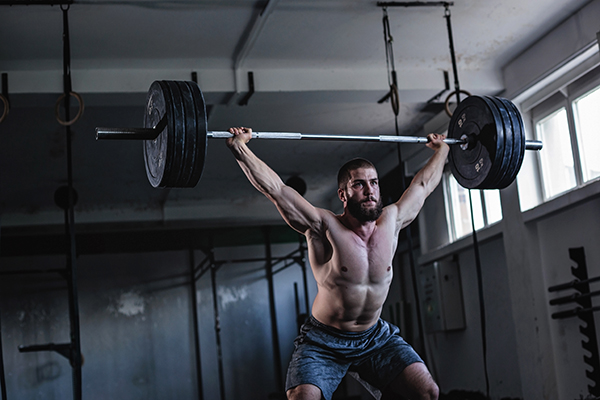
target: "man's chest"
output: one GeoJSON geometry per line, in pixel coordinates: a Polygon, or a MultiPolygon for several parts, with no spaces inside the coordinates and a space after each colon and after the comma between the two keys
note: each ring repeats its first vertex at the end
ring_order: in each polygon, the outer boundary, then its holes
{"type": "Polygon", "coordinates": [[[395,250],[395,246],[389,236],[385,235],[373,234],[368,241],[361,240],[354,235],[349,235],[343,240],[337,241],[334,245],[334,267],[341,277],[345,277],[354,282],[373,283],[379,283],[388,280],[392,270],[391,266],[395,250]]]}

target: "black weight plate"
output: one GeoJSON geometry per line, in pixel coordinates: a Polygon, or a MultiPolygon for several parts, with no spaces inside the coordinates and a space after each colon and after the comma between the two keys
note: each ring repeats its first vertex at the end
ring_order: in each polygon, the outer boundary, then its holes
{"type": "Polygon", "coordinates": [[[515,143],[515,137],[514,132],[516,128],[512,116],[512,110],[509,109],[504,101],[500,98],[493,98],[499,105],[502,109],[503,113],[507,114],[510,121],[511,144],[509,147],[507,143],[506,150],[507,158],[509,162],[504,164],[501,172],[502,172],[494,186],[498,189],[502,189],[507,186],[506,182],[512,182],[511,177],[513,170],[513,166],[515,159],[519,156],[515,153],[516,149],[515,146],[519,147],[519,143],[515,143]]]}
{"type": "Polygon", "coordinates": [[[511,118],[513,127],[513,154],[510,167],[505,177],[500,184],[499,189],[502,189],[510,185],[515,179],[521,167],[524,158],[526,142],[523,121],[520,113],[514,104],[507,99],[500,99],[504,104],[511,118]]]}
{"type": "Polygon", "coordinates": [[[498,98],[490,96],[486,96],[487,99],[491,101],[502,119],[502,131],[504,140],[502,149],[500,150],[495,162],[498,163],[498,168],[495,176],[490,176],[483,188],[488,189],[500,189],[503,181],[510,169],[513,155],[513,125],[508,111],[503,103],[498,98]]]}
{"type": "Polygon", "coordinates": [[[165,184],[168,187],[179,187],[185,160],[185,121],[183,101],[177,84],[173,81],[163,81],[166,87],[165,94],[165,99],[170,98],[170,102],[173,112],[173,150],[172,167],[168,179],[165,184]]]}
{"type": "Polygon", "coordinates": [[[165,170],[162,181],[161,187],[171,187],[173,183],[173,174],[176,173],[176,156],[175,149],[177,136],[176,127],[176,117],[174,113],[173,100],[167,85],[166,85],[165,81],[160,81],[163,96],[165,100],[165,106],[168,117],[168,122],[167,126],[168,130],[167,150],[165,160],[165,170]]]}
{"type": "Polygon", "coordinates": [[[206,109],[203,95],[199,87],[196,83],[190,81],[184,82],[188,87],[192,96],[194,104],[196,127],[196,134],[195,159],[193,165],[193,172],[187,186],[191,187],[195,186],[201,178],[205,163],[207,144],[207,126],[206,109]]]}
{"type": "Polygon", "coordinates": [[[451,145],[449,155],[450,165],[453,175],[461,186],[471,189],[477,188],[484,183],[489,174],[493,176],[497,173],[498,164],[494,163],[496,156],[503,148],[503,138],[502,125],[502,121],[498,113],[490,107],[490,101],[480,96],[470,96],[460,102],[454,112],[449,125],[448,137],[459,139],[464,136],[470,138],[468,146],[451,145]],[[500,131],[501,137],[497,138],[500,131]]]}
{"type": "Polygon", "coordinates": [[[170,106],[165,98],[163,84],[159,81],[154,81],[150,87],[147,94],[146,107],[143,126],[146,128],[154,128],[165,115],[167,119],[167,124],[163,130],[156,139],[143,141],[143,149],[147,176],[150,182],[153,187],[164,187],[166,178],[168,177],[171,164],[171,160],[168,154],[172,152],[172,136],[171,132],[173,128],[172,124],[173,118],[172,112],[170,106]]]}
{"type": "Polygon", "coordinates": [[[164,81],[158,81],[160,95],[164,101],[165,113],[167,117],[167,124],[164,132],[166,133],[165,140],[166,144],[162,156],[165,166],[161,180],[158,186],[161,187],[170,187],[173,182],[173,175],[175,167],[176,156],[175,152],[176,130],[175,124],[176,120],[173,107],[173,101],[169,89],[164,81]]]}
{"type": "Polygon", "coordinates": [[[193,96],[189,87],[186,82],[178,81],[175,83],[178,85],[182,99],[184,108],[186,132],[185,139],[185,160],[181,179],[178,187],[191,187],[195,185],[189,185],[193,178],[195,166],[197,159],[197,122],[195,106],[193,96]]]}

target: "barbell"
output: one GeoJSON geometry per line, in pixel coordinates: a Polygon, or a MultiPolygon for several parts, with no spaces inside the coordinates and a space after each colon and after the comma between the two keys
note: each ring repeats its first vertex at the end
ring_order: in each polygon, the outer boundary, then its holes
{"type": "MultiPolygon", "coordinates": [[[[148,178],[153,187],[194,187],[201,177],[205,161],[208,138],[228,138],[232,136],[228,131],[208,131],[205,104],[201,90],[196,83],[187,81],[154,81],[148,91],[143,128],[96,128],[96,139],[128,139],[143,140],[144,161],[148,178]]],[[[525,150],[541,150],[542,142],[525,140],[524,127],[521,115],[513,103],[506,99],[488,96],[469,96],[458,104],[451,118],[445,142],[452,146],[449,155],[450,168],[457,181],[467,189],[503,189],[514,181],[522,163],[525,150]]],[[[253,132],[251,137],[261,139],[289,139],[402,143],[428,143],[427,137],[395,136],[370,136],[319,134],[307,134],[288,132],[253,132]]]]}

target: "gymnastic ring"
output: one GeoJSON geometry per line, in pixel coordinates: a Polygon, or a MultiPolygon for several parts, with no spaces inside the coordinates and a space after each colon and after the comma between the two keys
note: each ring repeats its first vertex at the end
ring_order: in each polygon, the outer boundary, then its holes
{"type": "Polygon", "coordinates": [[[4,96],[5,95],[0,94],[0,101],[1,99],[4,105],[2,114],[0,117],[0,124],[5,119],[9,112],[10,107],[8,99],[4,96]]]}
{"type": "MultiPolygon", "coordinates": [[[[452,113],[449,108],[449,103],[450,99],[453,95],[457,93],[458,92],[455,90],[448,95],[445,101],[445,110],[446,114],[451,118],[453,113],[452,113]]],[[[468,95],[466,96],[471,96],[471,93],[467,91],[460,89],[462,90],[458,90],[459,93],[462,93],[468,95]]]]}
{"type": "Polygon", "coordinates": [[[400,106],[398,89],[396,85],[392,84],[390,87],[390,93],[391,105],[395,116],[398,116],[400,106]]]}
{"type": "Polygon", "coordinates": [[[73,124],[78,121],[83,114],[84,109],[84,105],[83,98],[76,92],[71,91],[68,95],[75,97],[79,103],[79,109],[77,113],[74,118],[69,121],[60,120],[59,109],[61,101],[65,98],[66,94],[65,93],[61,94],[57,100],[55,107],[55,115],[58,123],[64,126],[69,126],[73,124]]]}

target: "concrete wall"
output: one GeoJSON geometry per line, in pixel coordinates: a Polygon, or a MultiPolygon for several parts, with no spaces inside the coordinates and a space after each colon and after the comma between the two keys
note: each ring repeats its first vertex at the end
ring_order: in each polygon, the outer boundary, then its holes
{"type": "MultiPolygon", "coordinates": [[[[85,359],[83,370],[83,395],[85,399],[198,399],[195,361],[190,278],[190,254],[187,250],[139,253],[82,255],[78,259],[78,282],[82,353],[85,359]]],[[[0,304],[5,371],[9,399],[72,399],[71,369],[67,360],[54,352],[19,353],[18,345],[65,343],[69,341],[69,326],[66,285],[58,274],[2,275],[0,282],[0,304]]],[[[217,273],[217,294],[220,319],[225,393],[226,399],[247,399],[266,398],[277,390],[267,284],[263,261],[240,263],[223,263],[217,273]]],[[[204,399],[220,399],[212,292],[209,272],[197,280],[198,307],[204,399]]],[[[294,282],[298,283],[301,312],[305,312],[302,274],[299,266],[295,263],[274,276],[276,306],[280,338],[282,373],[284,377],[292,349],[292,342],[297,333],[294,282]]],[[[65,268],[64,256],[37,256],[2,258],[2,271],[65,268]]],[[[216,248],[216,260],[265,257],[265,246],[244,246],[233,248],[216,248]]],[[[273,257],[281,257],[296,249],[298,244],[273,244],[273,257]]],[[[316,285],[308,270],[309,300],[311,304],[316,292],[316,285]]],[[[200,251],[194,251],[194,263],[199,264],[206,256],[200,251]]]]}
{"type": "MultiPolygon", "coordinates": [[[[571,281],[575,279],[571,272],[571,267],[576,267],[576,263],[569,258],[568,248],[584,247],[589,278],[600,276],[600,199],[595,199],[550,216],[536,223],[539,237],[540,248],[544,249],[540,263],[544,285],[548,287],[571,281]]],[[[576,398],[581,394],[587,393],[585,389],[590,382],[583,372],[592,368],[583,363],[584,356],[590,356],[582,347],[582,341],[588,340],[579,330],[587,325],[577,317],[565,319],[551,319],[549,325],[557,379],[557,392],[560,399],[576,398]]],[[[552,313],[576,308],[576,303],[565,305],[551,306],[548,311],[552,313]]],[[[565,290],[559,292],[545,293],[548,300],[572,294],[575,290],[565,290]]],[[[600,315],[595,312],[596,333],[600,332],[600,315]]],[[[600,285],[592,282],[591,291],[598,290],[600,285]]],[[[600,304],[596,297],[591,303],[596,306],[600,304]]],[[[600,370],[595,370],[596,376],[600,376],[600,370]]],[[[600,342],[600,337],[595,337],[596,341],[600,342]]]]}

